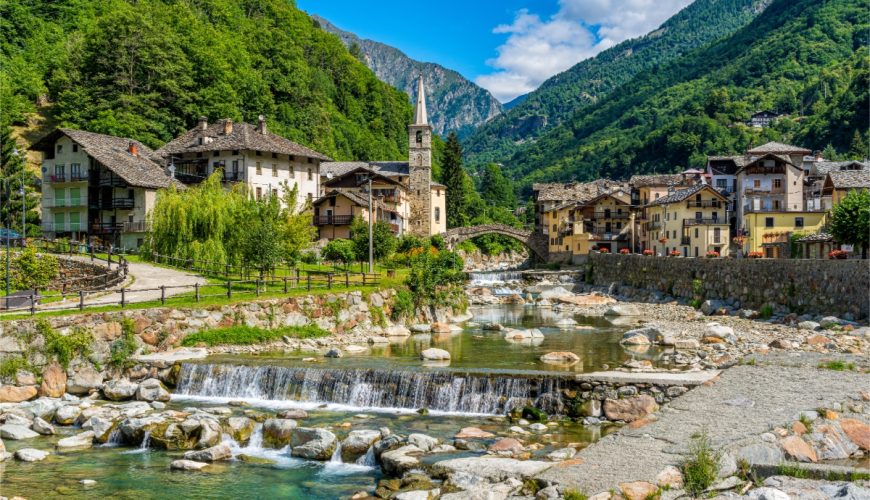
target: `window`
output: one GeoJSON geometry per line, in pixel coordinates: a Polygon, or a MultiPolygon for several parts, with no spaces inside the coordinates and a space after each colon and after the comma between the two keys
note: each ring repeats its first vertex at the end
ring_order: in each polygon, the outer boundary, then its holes
{"type": "Polygon", "coordinates": [[[63,145],[61,144],[57,144],[56,148],[56,152],[58,153],[62,153],[63,149],[63,145]]]}
{"type": "Polygon", "coordinates": [[[440,207],[435,207],[435,213],[434,211],[435,220],[436,222],[440,222],[440,207]]]}
{"type": "Polygon", "coordinates": [[[773,182],[773,187],[778,189],[782,187],[782,180],[780,179],[774,179],[773,182]]]}
{"type": "Polygon", "coordinates": [[[697,257],[699,256],[699,249],[696,245],[696,247],[694,247],[694,256],[697,257]]]}
{"type": "Polygon", "coordinates": [[[272,164],[272,177],[278,177],[278,165],[276,164],[272,164]]]}
{"type": "Polygon", "coordinates": [[[774,218],[772,217],[766,217],[765,220],[765,226],[766,228],[770,228],[774,227],[774,218]]]}
{"type": "Polygon", "coordinates": [[[310,167],[307,171],[307,178],[309,181],[313,180],[313,171],[310,167]]]}
{"type": "Polygon", "coordinates": [[[77,143],[76,145],[75,142],[72,146],[72,151],[74,152],[78,152],[79,147],[77,143]]]}
{"type": "Polygon", "coordinates": [[[721,228],[717,227],[715,229],[714,227],[714,232],[713,237],[714,243],[718,243],[717,244],[721,242],[721,228]]]}
{"type": "Polygon", "coordinates": [[[753,181],[753,187],[756,188],[760,188],[761,186],[761,181],[757,179],[753,181]]]}
{"type": "Polygon", "coordinates": [[[262,152],[260,151],[256,151],[255,154],[257,156],[262,156],[262,152]]]}
{"type": "Polygon", "coordinates": [[[135,195],[135,193],[133,189],[129,189],[128,192],[128,199],[134,199],[135,195]]]}
{"type": "Polygon", "coordinates": [[[795,217],[795,221],[794,225],[796,228],[800,228],[804,227],[804,218],[802,217],[795,217]]]}
{"type": "Polygon", "coordinates": [[[554,232],[557,231],[557,224],[553,224],[552,229],[554,232]]]}
{"type": "Polygon", "coordinates": [[[699,229],[696,227],[694,230],[694,237],[697,238],[699,237],[699,229]]]}
{"type": "Polygon", "coordinates": [[[256,190],[256,199],[261,199],[262,195],[262,189],[261,187],[257,187],[256,190]]]}
{"type": "Polygon", "coordinates": [[[313,159],[309,157],[308,159],[307,157],[307,163],[313,163],[313,159]]]}
{"type": "Polygon", "coordinates": [[[233,150],[232,153],[234,155],[239,155],[239,150],[233,150]]]}
{"type": "Polygon", "coordinates": [[[272,157],[273,159],[277,159],[278,157],[277,153],[272,153],[272,157]]]}
{"type": "Polygon", "coordinates": [[[256,174],[258,175],[262,175],[262,170],[261,163],[257,161],[255,166],[256,168],[256,174]]]}
{"type": "Polygon", "coordinates": [[[220,156],[220,152],[219,150],[215,150],[213,153],[213,157],[217,157],[220,156]]]}
{"type": "Polygon", "coordinates": [[[82,178],[81,169],[81,165],[78,163],[73,163],[70,165],[71,169],[71,178],[74,179],[80,179],[82,178]]]}
{"type": "Polygon", "coordinates": [[[288,160],[292,162],[293,161],[295,161],[295,157],[293,155],[289,155],[288,158],[288,160]]]}
{"type": "Polygon", "coordinates": [[[695,219],[699,221],[702,220],[703,217],[702,212],[696,212],[695,215],[695,219]]]}
{"type": "Polygon", "coordinates": [[[656,200],[659,199],[660,195],[660,193],[655,193],[655,198],[656,200]]]}
{"type": "Polygon", "coordinates": [[[63,164],[57,164],[59,165],[55,165],[55,169],[54,180],[57,181],[63,181],[65,177],[65,165],[63,164]]]}
{"type": "Polygon", "coordinates": [[[716,188],[720,190],[723,190],[727,188],[727,180],[725,179],[716,179],[716,188]]]}
{"type": "Polygon", "coordinates": [[[272,189],[272,193],[271,193],[273,197],[277,197],[278,195],[278,190],[276,189],[272,189]]]}
{"type": "Polygon", "coordinates": [[[415,140],[417,144],[422,144],[423,140],[423,135],[422,131],[418,130],[415,135],[415,140]]]}
{"type": "Polygon", "coordinates": [[[773,203],[773,207],[775,210],[779,210],[780,208],[780,201],[778,200],[774,200],[773,203]]]}

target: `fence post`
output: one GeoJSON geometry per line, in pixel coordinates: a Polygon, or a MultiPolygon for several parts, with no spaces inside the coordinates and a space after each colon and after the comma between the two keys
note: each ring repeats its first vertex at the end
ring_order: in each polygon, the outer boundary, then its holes
{"type": "Polygon", "coordinates": [[[225,266],[225,275],[228,279],[229,278],[230,272],[230,266],[231,265],[227,264],[225,266]]]}
{"type": "Polygon", "coordinates": [[[366,274],[364,271],[362,274],[363,286],[366,286],[366,274]]]}
{"type": "Polygon", "coordinates": [[[283,278],[283,290],[285,294],[288,293],[288,279],[285,275],[283,278]]]}
{"type": "Polygon", "coordinates": [[[260,294],[260,289],[259,287],[260,281],[258,277],[256,280],[255,278],[255,294],[258,298],[260,294]]]}
{"type": "Polygon", "coordinates": [[[125,288],[122,287],[120,290],[121,296],[121,303],[120,301],[121,308],[124,308],[126,304],[125,295],[125,288]]]}
{"type": "Polygon", "coordinates": [[[293,288],[298,288],[299,286],[300,272],[299,268],[295,269],[295,287],[293,288]]]}
{"type": "Polygon", "coordinates": [[[233,281],[229,280],[227,282],[227,298],[230,299],[232,298],[232,282],[233,281]]]}
{"type": "Polygon", "coordinates": [[[160,296],[161,304],[164,305],[165,305],[165,285],[161,285],[160,287],[161,293],[161,298],[160,296]]]}
{"type": "Polygon", "coordinates": [[[311,276],[309,272],[307,275],[307,290],[310,291],[311,289],[311,276]]]}
{"type": "Polygon", "coordinates": [[[84,309],[84,292],[81,290],[80,289],[78,293],[79,295],[79,309],[82,310],[84,309]]]}
{"type": "Polygon", "coordinates": [[[345,271],[345,287],[348,288],[349,286],[349,271],[345,271]]]}
{"type": "MultiPolygon", "coordinates": [[[[31,294],[30,299],[31,297],[31,302],[30,306],[31,306],[30,311],[32,316],[35,315],[36,309],[36,294],[31,294]]],[[[7,299],[7,308],[8,306],[8,297],[7,299]]],[[[33,291],[37,292],[37,289],[33,291]]]]}
{"type": "Polygon", "coordinates": [[[328,273],[327,276],[328,279],[327,280],[328,287],[326,288],[331,289],[332,287],[333,275],[332,273],[328,273]]]}
{"type": "Polygon", "coordinates": [[[197,281],[195,284],[195,302],[198,303],[200,298],[199,284],[197,281]]]}

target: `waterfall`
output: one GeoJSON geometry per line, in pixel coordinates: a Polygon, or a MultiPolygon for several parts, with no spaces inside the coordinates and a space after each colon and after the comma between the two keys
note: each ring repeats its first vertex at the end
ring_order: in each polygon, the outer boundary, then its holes
{"type": "Polygon", "coordinates": [[[342,464],[343,462],[341,451],[342,450],[341,441],[336,444],[335,450],[330,459],[329,462],[335,464],[342,464]]]}
{"type": "Polygon", "coordinates": [[[518,271],[501,271],[497,272],[473,272],[469,273],[469,287],[486,287],[492,289],[493,294],[498,295],[504,295],[521,294],[522,273],[518,271]]]}
{"type": "Polygon", "coordinates": [[[101,447],[116,447],[122,445],[124,442],[123,434],[120,430],[119,426],[112,429],[106,442],[98,446],[101,447]]]}
{"type": "Polygon", "coordinates": [[[367,450],[366,454],[360,457],[356,460],[356,464],[373,468],[378,466],[377,459],[375,454],[374,445],[372,445],[367,450]]]}
{"type": "Polygon", "coordinates": [[[147,452],[149,449],[151,437],[151,431],[147,429],[144,433],[143,438],[138,449],[130,450],[123,453],[130,454],[138,454],[147,452]]]}
{"type": "Polygon", "coordinates": [[[312,408],[325,404],[337,409],[377,409],[406,411],[424,408],[435,412],[465,414],[502,414],[513,408],[532,404],[539,395],[560,390],[560,378],[546,375],[527,377],[498,374],[475,374],[450,371],[429,371],[362,369],[300,368],[263,365],[259,366],[185,363],[182,367],[175,395],[192,399],[245,399],[261,402],[293,402],[295,406],[312,408]]]}

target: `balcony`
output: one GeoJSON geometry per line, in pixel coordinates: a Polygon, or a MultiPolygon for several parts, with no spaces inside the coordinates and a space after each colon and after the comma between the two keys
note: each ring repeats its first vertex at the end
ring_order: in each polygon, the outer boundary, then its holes
{"type": "Polygon", "coordinates": [[[744,189],[744,196],[759,195],[781,195],[786,193],[785,187],[749,187],[744,189]]]}
{"type": "Polygon", "coordinates": [[[647,223],[646,224],[646,229],[649,231],[660,229],[662,226],[660,221],[651,221],[647,223]]]}
{"type": "Polygon", "coordinates": [[[52,184],[64,183],[85,182],[88,180],[88,176],[86,173],[76,172],[67,174],[67,173],[51,175],[45,177],[44,180],[47,183],[54,183],[52,184]]]}
{"type": "Polygon", "coordinates": [[[771,212],[775,213],[789,211],[783,205],[778,208],[770,206],[754,207],[750,205],[744,205],[744,213],[764,213],[771,212]]]}
{"type": "Polygon", "coordinates": [[[126,181],[122,178],[118,176],[114,175],[107,175],[105,176],[101,176],[96,179],[95,184],[101,187],[126,187],[127,185],[126,181]]]}
{"type": "Polygon", "coordinates": [[[65,232],[78,232],[84,230],[84,225],[79,222],[62,222],[58,223],[44,223],[42,226],[44,232],[64,233],[65,232]]]}
{"type": "Polygon", "coordinates": [[[42,206],[45,208],[58,208],[81,207],[87,206],[88,202],[87,198],[73,198],[69,199],[42,199],[42,206]]]}
{"type": "Polygon", "coordinates": [[[131,210],[135,207],[134,199],[128,198],[114,198],[110,199],[94,200],[88,204],[88,208],[102,210],[113,210],[117,209],[126,210],[131,210]]]}
{"type": "Polygon", "coordinates": [[[722,202],[718,200],[691,200],[687,202],[687,208],[721,208],[722,202]]]}
{"type": "Polygon", "coordinates": [[[683,226],[709,225],[728,225],[728,221],[724,219],[712,218],[703,218],[699,219],[683,219],[683,226]]]}
{"type": "MultiPolygon", "coordinates": [[[[240,171],[230,172],[224,171],[223,174],[223,179],[222,177],[223,182],[238,182],[244,180],[244,173],[240,171]]],[[[183,182],[185,181],[180,181],[183,182]]]]}
{"type": "Polygon", "coordinates": [[[683,245],[689,245],[690,243],[690,237],[688,236],[682,236],[680,240],[680,244],[683,245]]]}
{"type": "Polygon", "coordinates": [[[320,216],[313,216],[313,223],[315,226],[332,225],[350,225],[352,222],[354,217],[351,215],[322,215],[320,216]]]}
{"type": "Polygon", "coordinates": [[[601,230],[597,230],[588,232],[590,240],[602,240],[607,241],[620,239],[621,234],[620,232],[621,230],[614,232],[609,232],[601,230]]]}
{"type": "Polygon", "coordinates": [[[630,215],[628,212],[597,211],[593,213],[593,219],[616,219],[625,220],[629,219],[630,215]]]}

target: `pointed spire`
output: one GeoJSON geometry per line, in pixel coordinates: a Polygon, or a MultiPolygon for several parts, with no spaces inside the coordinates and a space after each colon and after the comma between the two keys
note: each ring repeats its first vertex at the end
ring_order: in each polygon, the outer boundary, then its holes
{"type": "Polygon", "coordinates": [[[417,101],[415,111],[415,118],[414,125],[428,125],[428,120],[425,101],[425,94],[422,74],[418,80],[417,101]]]}

